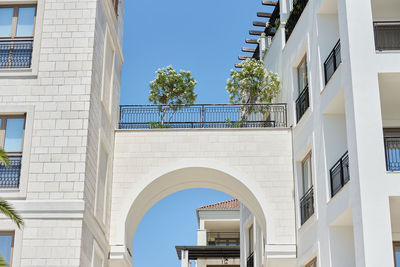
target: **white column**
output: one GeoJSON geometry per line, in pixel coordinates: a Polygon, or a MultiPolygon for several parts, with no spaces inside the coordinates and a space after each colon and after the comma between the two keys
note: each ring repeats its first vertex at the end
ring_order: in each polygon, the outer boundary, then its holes
{"type": "Polygon", "coordinates": [[[338,8],[340,35],[342,47],[343,71],[345,77],[343,82],[344,86],[348,143],[350,162],[351,190],[351,202],[353,217],[356,267],[394,266],[388,194],[384,190],[384,150],[378,76],[375,65],[376,59],[371,5],[371,1],[353,0],[338,0],[338,8]]]}
{"type": "Polygon", "coordinates": [[[181,253],[181,267],[190,267],[189,256],[189,251],[187,250],[182,250],[181,253]]]}

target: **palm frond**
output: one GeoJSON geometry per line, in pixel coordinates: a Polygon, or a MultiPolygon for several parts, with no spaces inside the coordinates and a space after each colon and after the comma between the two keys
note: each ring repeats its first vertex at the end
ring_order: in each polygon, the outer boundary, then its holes
{"type": "Polygon", "coordinates": [[[22,227],[24,223],[22,218],[10,203],[2,198],[0,198],[0,213],[2,213],[9,218],[15,222],[19,229],[20,228],[22,227]]]}
{"type": "Polygon", "coordinates": [[[10,164],[9,159],[7,153],[3,150],[5,149],[0,148],[0,163],[3,163],[7,166],[5,167],[10,167],[10,164]]]}

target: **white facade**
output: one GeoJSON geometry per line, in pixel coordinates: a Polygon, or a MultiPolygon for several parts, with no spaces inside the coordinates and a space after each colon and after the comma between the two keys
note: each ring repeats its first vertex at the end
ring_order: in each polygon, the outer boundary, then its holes
{"type": "MultiPolygon", "coordinates": [[[[141,218],[157,201],[170,194],[188,188],[205,187],[223,191],[239,199],[250,210],[242,210],[242,238],[247,241],[246,232],[253,221],[255,267],[305,267],[316,258],[316,266],[323,267],[394,267],[393,242],[400,241],[400,173],[400,159],[387,168],[387,162],[398,157],[400,146],[395,144],[385,151],[384,135],[398,141],[400,124],[400,54],[398,50],[376,49],[375,44],[382,37],[374,32],[374,22],[400,21],[400,2],[396,0],[309,0],[289,39],[285,41],[285,28],[292,4],[291,0],[280,0],[280,26],[264,58],[266,68],[279,73],[282,81],[282,93],[278,102],[288,103],[288,128],[184,129],[117,130],[122,51],[123,0],[119,1],[117,14],[111,0],[0,0],[0,8],[28,5],[36,8],[32,53],[30,68],[0,68],[0,116],[2,120],[17,116],[24,119],[23,146],[17,157],[22,157],[18,186],[14,188],[2,188],[0,195],[14,204],[25,220],[25,226],[21,231],[5,218],[0,218],[0,232],[12,232],[14,237],[12,266],[132,266],[132,240],[141,218]],[[330,170],[348,150],[350,180],[332,187],[330,170]],[[340,39],[340,64],[327,82],[324,73],[324,63],[340,39]],[[310,98],[301,115],[295,107],[300,96],[310,98]],[[308,75],[300,84],[299,79],[305,69],[308,75]],[[309,86],[307,92],[298,86],[305,83],[309,86]]],[[[242,248],[242,267],[247,256],[246,241],[242,248]]],[[[1,128],[0,141],[3,145],[5,128],[1,128]]],[[[347,171],[346,156],[341,163],[347,171]]]]}

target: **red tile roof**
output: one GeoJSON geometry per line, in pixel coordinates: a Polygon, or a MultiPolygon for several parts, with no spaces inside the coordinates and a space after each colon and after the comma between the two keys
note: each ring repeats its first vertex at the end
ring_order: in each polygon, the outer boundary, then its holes
{"type": "Polygon", "coordinates": [[[213,204],[202,206],[196,209],[197,210],[236,210],[240,209],[240,203],[238,199],[234,199],[226,201],[225,201],[213,204]]]}

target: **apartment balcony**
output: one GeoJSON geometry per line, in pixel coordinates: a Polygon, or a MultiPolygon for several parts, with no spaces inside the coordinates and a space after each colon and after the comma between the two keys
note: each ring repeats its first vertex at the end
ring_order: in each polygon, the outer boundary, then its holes
{"type": "Polygon", "coordinates": [[[374,23],[375,45],[377,51],[387,51],[400,50],[400,21],[376,21],[374,23]]]}
{"type": "Polygon", "coordinates": [[[307,85],[300,94],[297,100],[296,101],[296,113],[297,121],[298,123],[308,108],[309,106],[309,92],[308,85],[307,85]]]}
{"type": "Polygon", "coordinates": [[[330,170],[331,193],[331,197],[335,196],[346,183],[350,180],[349,165],[349,161],[348,152],[346,152],[330,170]]]}
{"type": "Polygon", "coordinates": [[[400,171],[400,137],[385,137],[384,140],[385,146],[386,162],[387,170],[390,171],[400,171]]]}
{"type": "Polygon", "coordinates": [[[291,12],[290,13],[289,17],[286,22],[285,29],[286,36],[286,40],[287,42],[292,33],[305,8],[307,6],[308,0],[294,0],[293,3],[293,8],[291,12]]]}
{"type": "Polygon", "coordinates": [[[22,156],[10,156],[9,159],[10,163],[10,167],[6,167],[2,162],[0,165],[0,188],[5,189],[15,189],[19,187],[20,179],[21,168],[22,156]]]}
{"type": "Polygon", "coordinates": [[[337,69],[341,62],[341,47],[340,40],[339,40],[329,55],[324,63],[324,70],[325,80],[325,84],[327,84],[337,69]]]}
{"type": "Polygon", "coordinates": [[[246,267],[254,267],[254,252],[252,252],[248,257],[246,263],[246,267]]]}
{"type": "Polygon", "coordinates": [[[240,233],[238,232],[208,232],[207,235],[207,245],[210,246],[240,246],[240,233]]]}
{"type": "Polygon", "coordinates": [[[33,46],[33,40],[25,40],[21,39],[17,40],[0,40],[0,69],[11,69],[30,68],[31,66],[33,46]]]}
{"type": "Polygon", "coordinates": [[[300,204],[301,220],[301,225],[303,225],[314,213],[314,204],[313,187],[311,187],[304,195],[300,200],[300,204]]]}
{"type": "Polygon", "coordinates": [[[139,129],[180,128],[276,128],[287,128],[287,108],[286,104],[206,104],[204,105],[163,106],[151,105],[139,105],[121,106],[120,110],[119,129],[139,129]]]}

